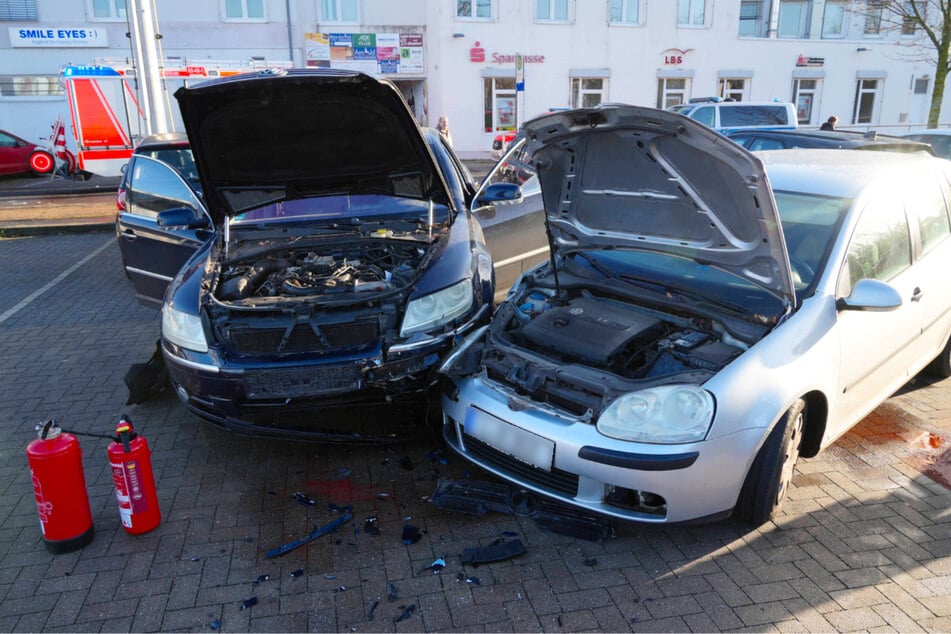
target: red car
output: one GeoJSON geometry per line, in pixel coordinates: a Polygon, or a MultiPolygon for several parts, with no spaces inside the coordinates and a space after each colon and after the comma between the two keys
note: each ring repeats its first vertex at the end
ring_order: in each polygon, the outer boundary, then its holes
{"type": "Polygon", "coordinates": [[[27,173],[30,172],[37,176],[51,174],[56,168],[56,162],[54,156],[49,151],[6,131],[0,130],[0,175],[27,173]]]}

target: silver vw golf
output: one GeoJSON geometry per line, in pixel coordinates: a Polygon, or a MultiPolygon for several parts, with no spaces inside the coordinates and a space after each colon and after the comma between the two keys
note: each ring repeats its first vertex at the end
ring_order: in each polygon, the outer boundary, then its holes
{"type": "MultiPolygon", "coordinates": [[[[613,106],[553,114],[528,122],[513,151],[529,152],[540,185],[551,252],[550,260],[522,275],[488,325],[468,337],[443,364],[444,438],[455,452],[525,491],[614,518],[655,523],[714,520],[732,513],[759,524],[774,517],[783,505],[798,458],[815,456],[923,368],[945,377],[950,374],[951,289],[946,276],[951,267],[951,163],[934,157],[844,150],[788,150],[754,155],[705,127],[676,114],[631,106],[613,106]]],[[[522,191],[517,183],[498,183],[481,194],[486,205],[504,206],[522,191]]]]}

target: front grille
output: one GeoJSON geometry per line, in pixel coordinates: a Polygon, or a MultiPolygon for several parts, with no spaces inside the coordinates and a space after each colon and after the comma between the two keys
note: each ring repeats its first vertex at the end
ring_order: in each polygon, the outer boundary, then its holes
{"type": "Polygon", "coordinates": [[[233,328],[230,333],[231,344],[237,354],[261,354],[277,352],[302,352],[331,350],[341,348],[354,348],[370,346],[380,338],[376,319],[355,322],[319,325],[320,336],[310,323],[295,323],[285,342],[286,328],[259,328],[249,327],[233,328]]]}
{"type": "Polygon", "coordinates": [[[359,389],[360,385],[361,371],[356,365],[345,366],[317,366],[297,368],[258,370],[248,371],[244,374],[245,388],[248,398],[257,399],[292,398],[342,393],[359,389]]]}
{"type": "Polygon", "coordinates": [[[463,434],[464,443],[468,453],[502,471],[519,479],[549,490],[573,496],[577,494],[579,479],[577,475],[552,467],[550,472],[538,468],[516,459],[467,434],[463,434]]]}

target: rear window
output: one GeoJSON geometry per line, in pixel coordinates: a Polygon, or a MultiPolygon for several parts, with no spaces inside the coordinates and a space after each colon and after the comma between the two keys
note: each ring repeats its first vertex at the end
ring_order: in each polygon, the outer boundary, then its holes
{"type": "Polygon", "coordinates": [[[788,112],[786,107],[779,105],[775,106],[765,105],[739,105],[735,106],[720,106],[720,127],[771,126],[769,125],[789,125],[788,112]]]}

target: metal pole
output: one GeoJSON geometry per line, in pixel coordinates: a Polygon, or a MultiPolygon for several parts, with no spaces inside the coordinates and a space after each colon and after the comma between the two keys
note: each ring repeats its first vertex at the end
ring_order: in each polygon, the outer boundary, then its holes
{"type": "Polygon", "coordinates": [[[126,105],[126,115],[131,136],[139,137],[143,136],[142,131],[151,129],[151,112],[149,96],[149,86],[146,81],[143,63],[142,36],[139,21],[139,5],[142,0],[128,0],[127,11],[127,18],[130,30],[129,35],[132,42],[131,50],[135,72],[135,85],[138,101],[137,108],[138,112],[131,111],[128,106],[128,100],[123,92],[123,101],[126,105]],[[131,119],[131,114],[135,114],[138,125],[133,126],[131,119]]]}
{"type": "Polygon", "coordinates": [[[138,23],[141,36],[141,47],[143,58],[140,65],[141,80],[147,87],[147,98],[151,117],[147,124],[147,134],[168,132],[170,128],[168,113],[163,96],[165,89],[164,81],[160,73],[157,46],[158,36],[155,29],[156,22],[154,0],[132,0],[137,9],[135,19],[138,23]]]}

